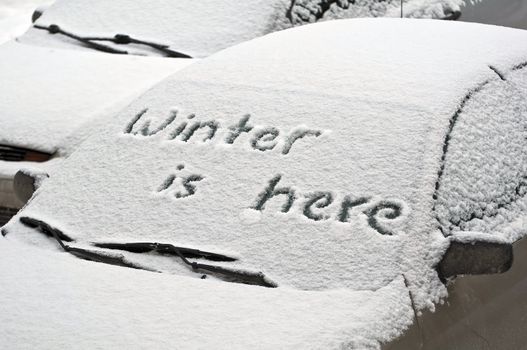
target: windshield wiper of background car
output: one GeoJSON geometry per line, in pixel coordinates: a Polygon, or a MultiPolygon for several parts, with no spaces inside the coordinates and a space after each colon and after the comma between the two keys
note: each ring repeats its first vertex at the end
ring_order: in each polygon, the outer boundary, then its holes
{"type": "Polygon", "coordinates": [[[130,54],[128,51],[117,49],[110,46],[98,43],[97,41],[105,41],[120,45],[136,44],[140,45],[144,45],[154,49],[162,53],[167,57],[180,58],[192,58],[192,57],[183,53],[169,49],[169,45],[160,44],[133,38],[125,34],[117,34],[112,37],[83,37],[64,30],[54,23],[48,26],[34,25],[34,28],[48,31],[51,34],[60,34],[83,43],[86,46],[93,49],[104,52],[116,54],[130,54]]]}

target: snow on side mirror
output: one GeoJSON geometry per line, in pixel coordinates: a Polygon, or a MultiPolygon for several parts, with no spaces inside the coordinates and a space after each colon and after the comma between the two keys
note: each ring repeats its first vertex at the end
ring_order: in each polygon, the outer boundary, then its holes
{"type": "Polygon", "coordinates": [[[34,23],[41,17],[44,12],[50,6],[44,5],[37,7],[34,11],[31,18],[32,22],[33,23],[34,23]]]}
{"type": "Polygon", "coordinates": [[[470,232],[465,232],[462,234],[455,234],[449,238],[450,244],[437,268],[440,278],[445,279],[461,275],[493,274],[506,272],[511,266],[513,261],[513,252],[511,243],[501,239],[480,233],[470,232]]]}
{"type": "Polygon", "coordinates": [[[26,169],[21,169],[15,174],[13,186],[14,186],[14,191],[17,198],[24,203],[27,203],[33,194],[40,185],[43,179],[49,177],[49,175],[41,172],[37,173],[30,171],[26,169]]]}

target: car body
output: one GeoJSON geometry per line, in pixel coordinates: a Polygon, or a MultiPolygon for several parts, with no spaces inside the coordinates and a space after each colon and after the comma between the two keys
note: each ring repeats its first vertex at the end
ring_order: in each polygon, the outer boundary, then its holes
{"type": "Polygon", "coordinates": [[[86,140],[61,166],[61,171],[42,183],[28,204],[2,229],[0,278],[4,281],[0,306],[3,337],[9,345],[43,347],[74,344],[81,347],[183,348],[379,349],[390,344],[410,327],[421,312],[434,309],[447,295],[446,283],[460,274],[504,272],[512,265],[511,245],[526,235],[524,173],[527,169],[525,128],[527,33],[521,30],[473,24],[426,20],[356,19],[321,23],[273,33],[225,50],[184,69],[145,93],[86,140]]]}

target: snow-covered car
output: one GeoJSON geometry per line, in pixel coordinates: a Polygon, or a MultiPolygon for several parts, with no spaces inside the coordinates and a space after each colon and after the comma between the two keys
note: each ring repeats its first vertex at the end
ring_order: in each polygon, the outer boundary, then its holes
{"type": "MultiPolygon", "coordinates": [[[[50,167],[68,155],[82,139],[98,127],[99,123],[162,78],[189,64],[188,58],[202,58],[227,47],[278,30],[315,21],[346,17],[396,15],[398,6],[397,1],[356,3],[347,1],[295,0],[247,0],[232,6],[231,1],[221,0],[194,1],[190,0],[158,1],[154,4],[149,0],[121,1],[95,0],[87,4],[82,0],[58,0],[35,16],[36,21],[29,31],[15,41],[0,47],[0,73],[3,83],[0,87],[0,93],[3,97],[0,103],[0,122],[3,127],[0,131],[0,227],[26,202],[32,193],[35,180],[28,174],[40,174],[41,180],[49,175],[50,167]],[[131,55],[171,57],[172,61],[152,61],[131,55]],[[114,57],[93,55],[95,51],[118,55],[114,57]],[[24,161],[28,164],[12,164],[13,161],[24,161]],[[18,170],[25,170],[14,178],[18,170]],[[64,49],[78,49],[70,52],[64,49]]],[[[412,1],[408,3],[408,16],[442,17],[455,10],[462,1],[435,1],[430,2],[412,1]]]]}
{"type": "MultiPolygon", "coordinates": [[[[164,0],[153,3],[149,0],[120,1],[94,0],[88,4],[82,0],[58,0],[44,10],[36,13],[34,25],[16,41],[0,48],[0,74],[3,78],[0,92],[2,96],[0,122],[4,126],[0,131],[0,227],[30,198],[37,181],[47,178],[51,167],[70,154],[77,144],[110,115],[160,79],[190,63],[188,58],[202,58],[227,47],[275,31],[321,20],[365,16],[398,16],[400,9],[398,1],[277,0],[245,0],[234,5],[228,0],[179,1],[164,0]],[[152,61],[143,65],[148,59],[134,56],[169,56],[173,61],[152,61]],[[105,56],[94,56],[96,51],[105,53],[105,56]],[[24,161],[28,164],[12,164],[13,161],[24,161]]],[[[461,0],[412,0],[405,3],[405,16],[440,18],[449,17],[458,10],[461,0]]]]}
{"type": "MultiPolygon", "coordinates": [[[[0,243],[0,341],[12,348],[51,348],[75,346],[80,348],[281,349],[378,349],[390,346],[425,312],[447,298],[446,282],[461,274],[504,272],[512,265],[512,244],[525,236],[527,153],[526,123],[527,111],[527,31],[476,24],[396,19],[357,19],[321,23],[278,32],[232,47],[185,68],[142,95],[91,136],[62,164],[61,171],[41,184],[28,204],[3,228],[0,243]]],[[[505,325],[522,338],[523,322],[505,325]]],[[[490,349],[504,349],[508,343],[497,344],[489,338],[490,349]]],[[[463,334],[479,341],[477,329],[463,334]]],[[[436,348],[424,338],[424,347],[436,348]]]]}
{"type": "Polygon", "coordinates": [[[161,43],[167,36],[181,39],[191,44],[193,57],[202,57],[236,43],[265,34],[272,11],[281,1],[246,1],[235,7],[226,5],[228,1],[215,1],[216,6],[205,7],[205,2],[180,1],[176,3],[169,1],[150,2],[96,1],[91,2],[58,0],[38,16],[33,28],[16,40],[0,46],[1,104],[0,129],[0,227],[29,199],[38,182],[42,181],[87,136],[114,114],[155,83],[192,62],[189,55],[181,54],[161,43]],[[47,26],[48,20],[61,25],[77,30],[90,21],[90,33],[103,36],[109,23],[119,28],[119,33],[134,28],[130,33],[138,38],[118,34],[120,46],[132,47],[128,56],[123,49],[110,49],[111,43],[85,40],[67,33],[56,24],[47,26]],[[244,15],[237,21],[231,21],[233,14],[244,15]],[[171,59],[156,57],[140,57],[149,54],[156,56],[169,56],[171,59]],[[55,29],[42,32],[43,25],[55,29]],[[182,28],[194,22],[193,28],[182,28]],[[80,46],[87,51],[74,50],[80,46]],[[64,45],[54,45],[65,40],[64,45]],[[145,30],[145,24],[153,30],[145,30]],[[76,44],[68,46],[68,40],[76,44]]]}

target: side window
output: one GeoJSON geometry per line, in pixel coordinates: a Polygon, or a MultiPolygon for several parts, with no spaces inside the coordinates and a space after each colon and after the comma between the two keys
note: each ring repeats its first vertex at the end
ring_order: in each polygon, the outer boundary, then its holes
{"type": "Polygon", "coordinates": [[[446,138],[441,170],[435,193],[435,213],[444,235],[449,235],[456,231],[475,231],[489,233],[500,231],[518,217],[527,206],[526,196],[527,190],[527,86],[522,86],[520,82],[525,80],[527,69],[517,69],[481,85],[468,94],[458,111],[452,116],[451,130],[446,138]]]}

